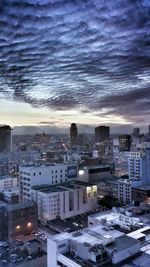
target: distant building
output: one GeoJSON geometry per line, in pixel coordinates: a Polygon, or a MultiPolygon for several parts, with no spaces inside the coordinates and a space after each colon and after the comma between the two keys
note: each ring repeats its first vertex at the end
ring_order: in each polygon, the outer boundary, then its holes
{"type": "Polygon", "coordinates": [[[31,194],[32,200],[37,203],[38,207],[38,215],[40,220],[46,222],[58,218],[63,220],[92,210],[96,209],[97,205],[97,186],[92,185],[76,181],[77,182],[64,183],[59,185],[51,186],[53,185],[37,186],[32,187],[31,194]]]}
{"type": "Polygon", "coordinates": [[[31,199],[31,187],[37,185],[42,185],[49,184],[53,185],[58,184],[72,180],[76,179],[78,174],[77,167],[75,164],[31,164],[27,165],[24,165],[20,166],[19,171],[19,179],[20,197],[21,201],[30,201],[31,199]]]}
{"type": "Polygon", "coordinates": [[[0,209],[1,216],[0,219],[0,225],[2,225],[4,230],[2,234],[3,234],[3,238],[10,240],[16,239],[18,236],[26,234],[30,234],[34,231],[37,230],[38,223],[38,219],[37,208],[36,204],[31,202],[25,202],[27,203],[9,204],[4,204],[0,209]]]}
{"type": "Polygon", "coordinates": [[[130,181],[140,181],[142,176],[142,152],[134,151],[128,153],[128,169],[130,181]]]}
{"type": "Polygon", "coordinates": [[[140,182],[140,184],[144,185],[150,183],[150,148],[146,147],[143,151],[137,151],[129,152],[128,155],[128,163],[129,177],[132,182],[140,182]]]}
{"type": "Polygon", "coordinates": [[[139,137],[140,133],[140,128],[134,128],[133,131],[133,136],[135,137],[139,137]]]}
{"type": "Polygon", "coordinates": [[[120,135],[119,138],[119,148],[120,152],[126,151],[130,151],[131,146],[132,142],[132,138],[131,135],[120,135]]]}
{"type": "Polygon", "coordinates": [[[10,126],[6,125],[0,125],[0,152],[11,152],[11,132],[12,128],[11,130],[10,126]]]}
{"type": "Polygon", "coordinates": [[[110,138],[110,127],[104,126],[99,126],[95,128],[95,141],[97,142],[101,142],[110,138]]]}
{"type": "Polygon", "coordinates": [[[70,143],[71,147],[74,146],[76,146],[78,142],[78,131],[77,127],[75,123],[72,123],[70,129],[70,143]]]}
{"type": "Polygon", "coordinates": [[[5,190],[16,188],[18,184],[18,179],[16,177],[2,176],[0,178],[0,192],[4,191],[5,190]]]}
{"type": "Polygon", "coordinates": [[[118,199],[119,203],[127,204],[131,204],[132,200],[131,191],[131,182],[129,180],[125,179],[119,179],[118,182],[118,199]]]}

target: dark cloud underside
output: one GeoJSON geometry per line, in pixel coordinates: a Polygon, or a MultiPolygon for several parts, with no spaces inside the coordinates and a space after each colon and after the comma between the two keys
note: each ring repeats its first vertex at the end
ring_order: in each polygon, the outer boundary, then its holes
{"type": "Polygon", "coordinates": [[[149,81],[150,70],[150,1],[146,0],[137,1],[125,0],[107,1],[91,0],[19,0],[0,0],[0,92],[1,96],[18,101],[26,102],[36,107],[41,107],[43,106],[58,110],[82,107],[91,110],[98,110],[102,108],[108,108],[107,115],[110,112],[116,115],[121,115],[130,120],[137,121],[143,116],[150,114],[150,79],[149,81]]]}

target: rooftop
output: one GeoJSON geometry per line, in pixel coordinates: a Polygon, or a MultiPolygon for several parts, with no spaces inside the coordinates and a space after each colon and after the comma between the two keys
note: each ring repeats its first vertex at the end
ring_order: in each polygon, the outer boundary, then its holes
{"type": "Polygon", "coordinates": [[[26,202],[22,203],[12,204],[7,204],[7,210],[9,211],[13,211],[19,209],[25,209],[23,208],[33,207],[35,204],[32,202],[26,202]]]}
{"type": "Polygon", "coordinates": [[[101,165],[97,165],[87,166],[87,169],[98,169],[103,168],[101,169],[105,168],[109,168],[113,167],[109,164],[99,164],[101,165]]]}
{"type": "Polygon", "coordinates": [[[42,162],[38,163],[40,162],[36,163],[31,162],[33,163],[28,164],[30,163],[25,163],[21,165],[21,167],[26,168],[32,168],[33,167],[37,168],[41,167],[39,168],[44,167],[42,168],[46,167],[44,168],[49,167],[51,167],[54,166],[52,167],[57,166],[55,167],[62,166],[77,166],[75,164],[71,164],[61,163],[55,163],[43,162],[41,163],[42,162]]]}
{"type": "Polygon", "coordinates": [[[96,244],[107,244],[111,242],[116,238],[120,237],[124,235],[125,234],[121,232],[112,228],[101,226],[93,226],[95,227],[91,227],[85,228],[82,230],[71,233],[64,233],[56,235],[51,239],[58,243],[63,240],[67,239],[72,240],[76,242],[84,244],[86,246],[92,246],[96,244]]]}
{"type": "Polygon", "coordinates": [[[125,235],[121,236],[117,238],[111,243],[105,246],[109,249],[113,251],[115,248],[116,253],[118,251],[124,250],[131,247],[132,246],[138,243],[138,241],[131,237],[125,235]]]}
{"type": "Polygon", "coordinates": [[[52,185],[48,185],[50,184],[44,185],[40,185],[34,186],[33,185],[32,190],[36,190],[43,193],[49,193],[56,192],[65,191],[69,189],[78,189],[83,187],[92,186],[91,184],[79,181],[73,181],[75,182],[60,183],[62,184],[52,185]]]}
{"type": "Polygon", "coordinates": [[[148,191],[146,190],[150,190],[150,185],[149,184],[147,185],[143,185],[135,187],[132,187],[132,189],[143,190],[148,191]]]}

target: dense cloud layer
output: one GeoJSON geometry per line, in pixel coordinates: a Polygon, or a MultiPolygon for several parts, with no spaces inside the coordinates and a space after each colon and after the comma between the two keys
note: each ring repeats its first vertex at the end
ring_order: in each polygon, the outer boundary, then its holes
{"type": "Polygon", "coordinates": [[[56,110],[78,108],[93,110],[97,110],[106,109],[106,115],[113,114],[123,116],[133,122],[140,122],[143,117],[145,121],[150,113],[150,82],[149,78],[150,72],[150,0],[110,0],[106,1],[102,0],[0,0],[0,87],[1,97],[5,97],[17,101],[27,102],[36,107],[49,107],[56,110]]]}

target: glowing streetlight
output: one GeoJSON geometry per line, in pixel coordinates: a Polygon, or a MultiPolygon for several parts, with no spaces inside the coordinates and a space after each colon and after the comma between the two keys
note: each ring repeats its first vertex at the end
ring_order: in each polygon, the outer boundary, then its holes
{"type": "Polygon", "coordinates": [[[30,222],[26,225],[29,227],[33,226],[32,225],[32,223],[30,222]]]}

